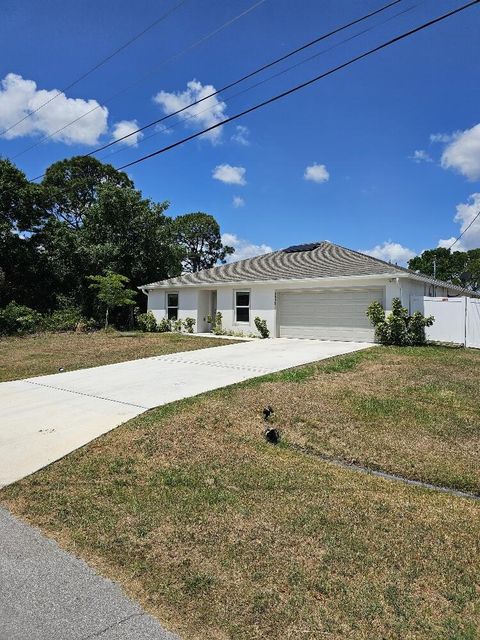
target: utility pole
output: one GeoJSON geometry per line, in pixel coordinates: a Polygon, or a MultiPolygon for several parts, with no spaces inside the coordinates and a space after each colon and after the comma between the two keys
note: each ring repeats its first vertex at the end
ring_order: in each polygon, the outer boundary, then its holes
{"type": "Polygon", "coordinates": [[[436,278],[437,264],[436,257],[434,257],[433,262],[433,277],[436,278]]]}

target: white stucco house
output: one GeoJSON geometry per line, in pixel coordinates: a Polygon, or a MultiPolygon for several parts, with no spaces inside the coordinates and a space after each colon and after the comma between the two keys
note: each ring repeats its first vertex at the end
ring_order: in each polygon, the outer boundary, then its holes
{"type": "Polygon", "coordinates": [[[158,320],[165,317],[172,319],[195,318],[195,331],[201,333],[210,331],[206,316],[214,316],[217,311],[222,312],[224,329],[246,334],[256,333],[254,319],[257,315],[266,321],[272,337],[314,338],[331,340],[374,341],[374,332],[364,312],[371,302],[376,299],[388,310],[394,297],[399,297],[405,307],[410,309],[412,296],[446,296],[471,295],[469,291],[326,241],[294,246],[286,249],[145,285],[139,288],[148,296],[148,307],[158,320]]]}

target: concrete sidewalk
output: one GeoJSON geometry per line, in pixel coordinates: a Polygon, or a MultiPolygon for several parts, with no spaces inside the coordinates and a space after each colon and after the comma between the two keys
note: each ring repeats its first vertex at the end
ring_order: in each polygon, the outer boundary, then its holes
{"type": "Polygon", "coordinates": [[[178,637],[165,630],[137,604],[127,598],[116,584],[99,576],[82,561],[61,550],[56,543],[48,539],[37,530],[21,522],[0,507],[0,537],[2,541],[0,549],[0,640],[84,640],[96,638],[103,640],[178,640],[178,637]]]}
{"type": "Polygon", "coordinates": [[[132,361],[0,384],[0,486],[11,483],[45,466],[130,419],[151,408],[270,373],[370,347],[369,343],[333,342],[314,340],[270,339],[246,342],[132,361]]]}

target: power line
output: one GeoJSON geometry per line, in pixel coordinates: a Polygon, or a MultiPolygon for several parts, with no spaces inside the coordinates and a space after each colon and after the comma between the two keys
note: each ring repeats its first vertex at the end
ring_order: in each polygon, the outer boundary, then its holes
{"type": "Polygon", "coordinates": [[[236,80],[225,85],[219,89],[171,113],[153,121],[129,133],[86,154],[88,156],[93,155],[155,125],[160,123],[172,117],[180,114],[186,110],[199,104],[211,98],[272,67],[302,51],[322,41],[378,14],[403,1],[401,0],[395,0],[370,13],[332,30],[312,40],[282,56],[258,68],[236,80]]]}
{"type": "MultiPolygon", "coordinates": [[[[370,27],[364,29],[338,42],[331,46],[303,59],[298,62],[255,83],[233,94],[227,96],[229,101],[289,72],[294,69],[323,55],[358,37],[367,33],[393,19],[410,11],[418,6],[418,3],[394,14],[385,20],[370,27]]],[[[141,140],[141,144],[167,130],[171,131],[178,126],[215,108],[215,106],[205,108],[199,112],[193,113],[182,120],[178,121],[172,125],[166,126],[161,131],[157,131],[141,140]]],[[[137,132],[145,129],[159,122],[158,120],[146,126],[106,145],[85,155],[89,156],[111,146],[137,132]]],[[[127,151],[129,149],[124,147],[110,153],[99,157],[102,159],[107,159],[114,155],[127,151]]],[[[179,112],[175,112],[160,119],[163,120],[178,113],[179,112]]],[[[186,109],[197,103],[193,103],[184,108],[186,109]]],[[[43,178],[43,175],[36,178],[35,179],[43,178]]],[[[183,107],[178,111],[184,111],[183,107]]],[[[216,93],[224,90],[219,89],[216,93]]],[[[204,99],[197,101],[200,102],[204,99]]]]}
{"type": "Polygon", "coordinates": [[[468,225],[463,231],[454,241],[448,248],[449,252],[451,250],[454,245],[458,242],[474,223],[480,216],[480,209],[468,225]]]}
{"type": "Polygon", "coordinates": [[[168,63],[180,57],[210,39],[218,33],[249,13],[265,2],[267,0],[257,0],[254,4],[219,26],[215,29],[175,54],[163,60],[161,64],[153,71],[148,72],[141,77],[141,79],[125,87],[107,98],[104,105],[99,104],[76,118],[55,131],[42,138],[33,144],[12,156],[12,160],[16,159],[37,146],[61,132],[90,114],[105,106],[105,104],[123,94],[130,89],[142,82],[145,78],[150,76],[168,63]]]}
{"type": "Polygon", "coordinates": [[[117,168],[118,170],[122,170],[161,154],[217,128],[242,117],[281,99],[300,90],[361,60],[387,47],[446,19],[479,3],[480,0],[473,0],[460,7],[442,15],[387,41],[311,79],[295,86],[269,99],[257,104],[222,121],[204,129],[156,151],[141,157],[117,168]]]}
{"type": "MultiPolygon", "coordinates": [[[[363,21],[372,16],[381,12],[403,0],[396,0],[373,12],[337,28],[330,32],[321,36],[310,42],[259,68],[237,80],[232,82],[218,90],[171,113],[145,125],[134,131],[118,139],[104,145],[86,154],[87,158],[116,144],[129,137],[181,113],[190,108],[250,78],[301,51],[353,25],[363,21]]],[[[424,0],[420,0],[420,2],[394,14],[385,20],[344,39],[332,46],[306,58],[272,75],[253,84],[248,87],[229,96],[229,100],[233,99],[314,59],[356,38],[417,7],[424,0]]],[[[185,119],[167,127],[165,129],[172,130],[184,122],[209,111],[215,107],[208,107],[199,112],[189,115],[185,119]]],[[[125,147],[100,158],[104,159],[127,150],[125,147]]],[[[161,133],[156,132],[143,139],[142,143],[161,133]]],[[[34,181],[43,178],[45,173],[31,179],[34,181]]]]}
{"type": "Polygon", "coordinates": [[[53,96],[39,106],[32,110],[19,120],[11,125],[0,133],[1,136],[8,132],[52,102],[61,95],[87,77],[106,63],[119,53],[139,39],[154,27],[164,20],[184,4],[188,0],[180,0],[177,4],[172,7],[153,22],[126,42],[116,49],[85,72],[67,85],[53,96]]]}

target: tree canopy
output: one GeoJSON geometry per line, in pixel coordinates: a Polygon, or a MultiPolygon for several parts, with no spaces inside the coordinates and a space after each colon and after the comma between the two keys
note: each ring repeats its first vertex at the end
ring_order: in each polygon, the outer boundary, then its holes
{"type": "Polygon", "coordinates": [[[459,251],[452,252],[448,249],[444,248],[437,248],[424,251],[421,255],[412,258],[409,262],[409,268],[431,276],[435,276],[439,279],[460,286],[476,290],[480,290],[480,248],[470,250],[465,252],[459,251]]]}
{"type": "Polygon", "coordinates": [[[226,256],[234,253],[234,248],[222,244],[220,228],[214,217],[206,213],[197,212],[183,215],[175,219],[173,227],[175,239],[183,251],[183,266],[185,271],[193,272],[212,267],[218,262],[224,263],[226,256]]]}
{"type": "MultiPolygon", "coordinates": [[[[98,305],[89,284],[88,276],[104,276],[109,272],[125,276],[134,289],[140,285],[178,275],[182,272],[213,266],[234,250],[222,244],[219,226],[213,216],[200,212],[171,218],[168,214],[169,201],[156,202],[144,197],[127,175],[91,157],[79,156],[57,162],[48,167],[40,185],[29,182],[23,172],[7,159],[0,159],[0,308],[14,300],[43,312],[70,305],[77,307],[87,316],[99,315],[98,305]]],[[[145,307],[146,297],[141,296],[138,301],[139,307],[145,307]]]]}

